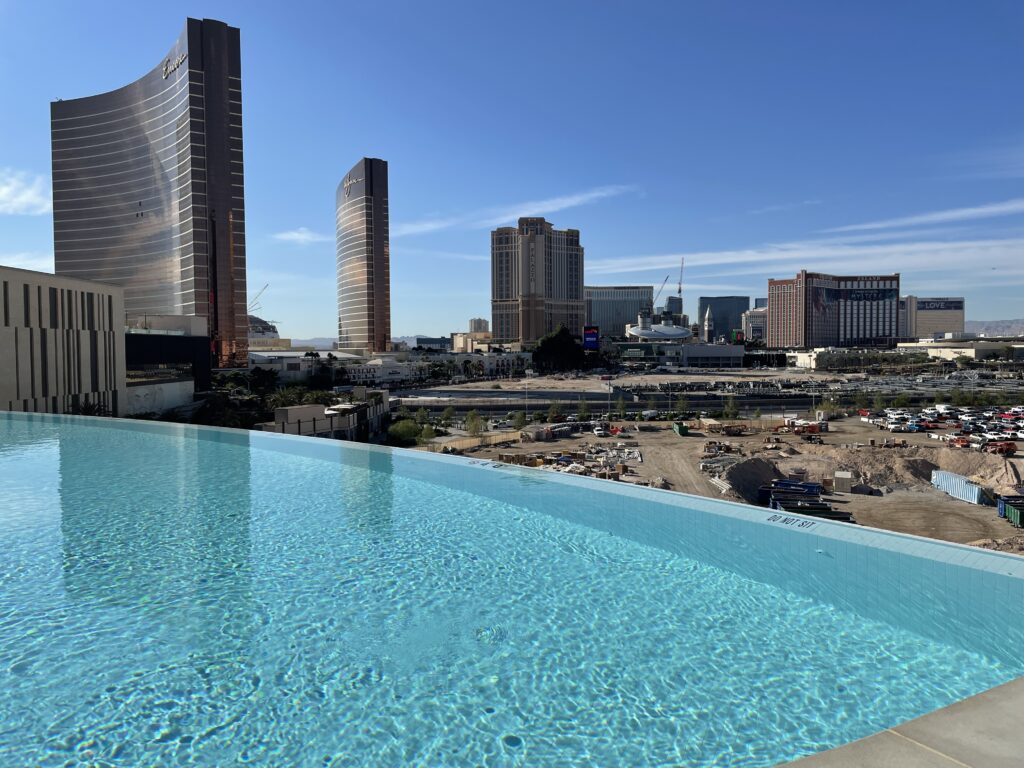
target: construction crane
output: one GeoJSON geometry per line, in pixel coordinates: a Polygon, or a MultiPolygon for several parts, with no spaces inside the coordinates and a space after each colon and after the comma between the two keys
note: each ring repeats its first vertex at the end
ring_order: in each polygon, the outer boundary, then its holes
{"type": "Polygon", "coordinates": [[[677,295],[680,299],[680,303],[681,305],[682,291],[683,273],[685,261],[685,257],[681,257],[681,262],[679,275],[679,279],[677,291],[677,295]]]}
{"type": "Polygon", "coordinates": [[[655,294],[652,306],[652,314],[657,304],[657,302],[664,288],[671,276],[672,275],[667,275],[657,293],[655,294]]]}
{"type": "Polygon", "coordinates": [[[258,301],[261,296],[269,286],[269,283],[266,283],[249,302],[247,309],[248,313],[251,313],[261,308],[261,306],[258,301]]]}

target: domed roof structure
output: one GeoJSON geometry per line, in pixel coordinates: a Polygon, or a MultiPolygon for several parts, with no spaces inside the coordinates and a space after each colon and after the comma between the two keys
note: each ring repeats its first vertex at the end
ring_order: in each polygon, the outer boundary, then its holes
{"type": "Polygon", "coordinates": [[[637,325],[627,326],[626,335],[640,340],[656,342],[661,341],[683,341],[693,336],[689,328],[676,325],[671,322],[651,323],[651,317],[645,314],[640,314],[637,325]]]}

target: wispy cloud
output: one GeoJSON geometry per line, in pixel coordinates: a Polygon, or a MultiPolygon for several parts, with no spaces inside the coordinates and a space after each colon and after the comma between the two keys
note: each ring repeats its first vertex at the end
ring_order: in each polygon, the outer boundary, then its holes
{"type": "Polygon", "coordinates": [[[962,152],[948,156],[947,163],[960,178],[990,179],[997,178],[1007,179],[1024,178],[1024,139],[1019,138],[1012,141],[998,143],[979,149],[962,152]]]}
{"type": "Polygon", "coordinates": [[[407,254],[417,256],[437,259],[456,260],[475,262],[488,262],[492,259],[489,255],[460,253],[445,251],[416,248],[401,247],[392,251],[393,255],[401,256],[407,254]]]}
{"type": "Polygon", "coordinates": [[[810,199],[801,201],[781,204],[771,205],[747,211],[749,215],[758,215],[770,213],[787,211],[810,206],[820,205],[822,201],[815,199],[810,199]]]}
{"type": "Polygon", "coordinates": [[[437,216],[393,225],[390,232],[393,237],[399,237],[457,227],[480,229],[515,223],[518,218],[547,215],[631,192],[637,189],[631,185],[606,185],[577,193],[538,200],[528,201],[505,206],[482,209],[464,214],[447,216],[437,216]]]}
{"type": "Polygon", "coordinates": [[[305,227],[300,227],[296,229],[274,234],[273,237],[278,240],[303,245],[307,245],[316,242],[326,242],[334,239],[332,236],[314,232],[305,227]]]}
{"type": "Polygon", "coordinates": [[[729,276],[748,275],[783,276],[801,269],[844,269],[854,263],[858,273],[874,269],[886,272],[918,269],[938,272],[947,269],[952,272],[962,273],[964,264],[972,264],[974,268],[1024,274],[1024,238],[945,240],[878,243],[824,243],[820,240],[807,240],[778,244],[765,244],[745,249],[635,256],[589,261],[586,267],[588,274],[636,273],[677,268],[681,257],[685,257],[687,269],[694,268],[705,273],[711,268],[728,267],[729,276]]]}
{"type": "Polygon", "coordinates": [[[0,168],[0,214],[25,215],[41,215],[51,211],[52,207],[50,191],[44,177],[8,168],[0,168]]]}
{"type": "Polygon", "coordinates": [[[52,273],[54,270],[54,258],[52,254],[33,252],[21,252],[17,253],[5,254],[0,253],[0,266],[44,272],[52,273]]]}
{"type": "Polygon", "coordinates": [[[933,224],[939,224],[1024,214],[1024,198],[1016,198],[1004,202],[946,210],[898,218],[877,221],[822,230],[829,233],[836,233],[933,224]]]}

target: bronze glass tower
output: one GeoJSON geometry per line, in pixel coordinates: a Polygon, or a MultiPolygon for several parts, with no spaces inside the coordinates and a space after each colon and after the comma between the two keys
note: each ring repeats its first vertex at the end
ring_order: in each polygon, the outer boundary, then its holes
{"type": "Polygon", "coordinates": [[[388,198],[388,174],[387,161],[363,157],[345,176],[336,192],[338,339],[338,349],[359,354],[389,351],[391,345],[388,198]]]}
{"type": "Polygon", "coordinates": [[[51,103],[51,129],[55,265],[57,274],[115,284],[124,287],[126,316],[135,317],[152,314],[205,316],[208,320],[213,364],[219,367],[247,366],[246,260],[239,30],[218,21],[189,19],[179,39],[153,70],[133,83],[108,93],[51,103]]]}

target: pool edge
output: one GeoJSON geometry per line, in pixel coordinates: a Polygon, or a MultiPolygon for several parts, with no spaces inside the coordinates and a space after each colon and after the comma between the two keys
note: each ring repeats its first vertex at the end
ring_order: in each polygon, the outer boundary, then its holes
{"type": "Polygon", "coordinates": [[[893,727],[838,747],[792,761],[777,764],[776,768],[861,768],[865,766],[899,766],[907,768],[1012,768],[1019,766],[1021,737],[1018,712],[1024,711],[1024,675],[893,727]]]}

